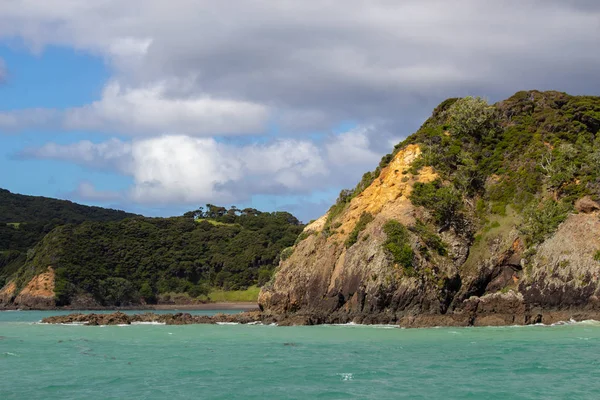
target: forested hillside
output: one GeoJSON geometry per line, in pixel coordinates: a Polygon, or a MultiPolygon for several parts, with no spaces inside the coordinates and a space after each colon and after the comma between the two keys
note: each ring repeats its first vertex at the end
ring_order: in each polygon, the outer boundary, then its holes
{"type": "Polygon", "coordinates": [[[12,299],[36,276],[45,272],[51,266],[54,282],[54,296],[57,305],[68,305],[74,302],[103,306],[118,306],[154,302],[171,296],[184,294],[191,299],[207,294],[210,289],[237,290],[263,284],[269,280],[283,249],[292,245],[303,227],[295,217],[285,212],[264,213],[250,208],[242,210],[208,205],[205,212],[202,208],[186,213],[183,217],[161,218],[132,217],[119,221],[104,222],[86,221],[80,224],[66,224],[54,229],[29,251],[18,272],[10,282],[16,284],[12,299]]]}
{"type": "Polygon", "coordinates": [[[104,222],[121,220],[136,215],[122,211],[82,205],[63,200],[34,196],[16,194],[4,189],[0,189],[0,286],[2,286],[7,277],[16,271],[25,261],[27,251],[32,248],[48,233],[57,226],[68,224],[75,224],[87,221],[93,221],[104,222]]]}

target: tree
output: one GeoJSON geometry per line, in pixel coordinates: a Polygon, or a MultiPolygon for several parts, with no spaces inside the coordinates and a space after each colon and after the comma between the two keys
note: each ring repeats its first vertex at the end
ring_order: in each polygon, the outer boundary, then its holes
{"type": "Polygon", "coordinates": [[[493,134],[490,123],[494,114],[494,107],[489,105],[484,99],[478,97],[474,98],[469,96],[458,100],[449,108],[448,112],[450,128],[451,133],[457,136],[473,136],[479,138],[486,138],[493,134]]]}

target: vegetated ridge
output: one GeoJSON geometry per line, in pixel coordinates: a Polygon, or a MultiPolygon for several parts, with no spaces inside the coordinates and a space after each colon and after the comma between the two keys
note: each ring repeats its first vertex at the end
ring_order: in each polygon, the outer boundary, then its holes
{"type": "Polygon", "coordinates": [[[283,249],[292,245],[304,227],[295,217],[286,212],[264,213],[251,208],[241,210],[210,205],[185,213],[182,217],[162,218],[148,218],[122,212],[82,206],[50,199],[35,198],[36,202],[29,202],[29,196],[10,195],[7,200],[1,197],[0,208],[19,216],[13,220],[2,213],[1,218],[12,222],[0,224],[5,235],[0,250],[0,277],[5,282],[0,291],[0,308],[53,308],[59,306],[78,308],[96,308],[161,303],[189,303],[208,300],[209,290],[217,288],[222,294],[234,290],[243,290],[267,282],[279,260],[279,255],[283,249]],[[25,218],[24,207],[44,208],[45,200],[56,212],[44,211],[25,218]]]}
{"type": "Polygon", "coordinates": [[[355,189],[342,191],[337,201],[324,216],[306,227],[293,248],[285,250],[274,278],[262,290],[258,300],[265,319],[290,324],[344,323],[391,323],[406,326],[523,324],[600,317],[599,289],[600,259],[600,97],[569,95],[557,92],[524,91],[493,105],[479,98],[449,99],[440,104],[419,130],[394,148],[393,152],[385,156],[375,171],[366,173],[355,189]]]}
{"type": "Polygon", "coordinates": [[[12,193],[4,189],[0,189],[0,288],[4,285],[8,277],[13,274],[22,266],[26,259],[28,250],[33,248],[44,236],[58,226],[66,224],[77,224],[87,221],[105,222],[114,221],[137,216],[123,211],[97,207],[80,205],[69,201],[36,196],[30,196],[12,193]]]}

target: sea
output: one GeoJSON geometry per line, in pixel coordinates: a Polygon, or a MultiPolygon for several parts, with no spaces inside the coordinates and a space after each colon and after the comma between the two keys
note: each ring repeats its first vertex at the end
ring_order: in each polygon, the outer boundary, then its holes
{"type": "MultiPolygon", "coordinates": [[[[592,321],[560,324],[551,326],[403,329],[393,326],[364,326],[358,325],[285,327],[258,325],[197,325],[177,326],[155,325],[104,326],[50,325],[38,323],[44,317],[61,313],[56,311],[0,311],[0,399],[170,399],[555,399],[600,399],[600,323],[592,321]]],[[[191,311],[195,314],[213,314],[220,311],[191,311]]]]}

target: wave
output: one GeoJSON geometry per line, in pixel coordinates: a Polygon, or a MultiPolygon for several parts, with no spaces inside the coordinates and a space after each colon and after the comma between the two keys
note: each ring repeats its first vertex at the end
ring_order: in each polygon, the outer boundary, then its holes
{"type": "Polygon", "coordinates": [[[156,322],[158,321],[146,322],[141,321],[139,322],[132,322],[131,325],[166,325],[166,323],[164,322],[156,322]]]}
{"type": "Polygon", "coordinates": [[[217,325],[238,325],[241,323],[235,322],[216,322],[217,325]]]}
{"type": "Polygon", "coordinates": [[[401,328],[400,325],[390,324],[358,324],[354,322],[348,322],[350,323],[340,324],[324,324],[323,326],[349,327],[358,327],[369,328],[390,329],[394,329],[401,328]]]}

